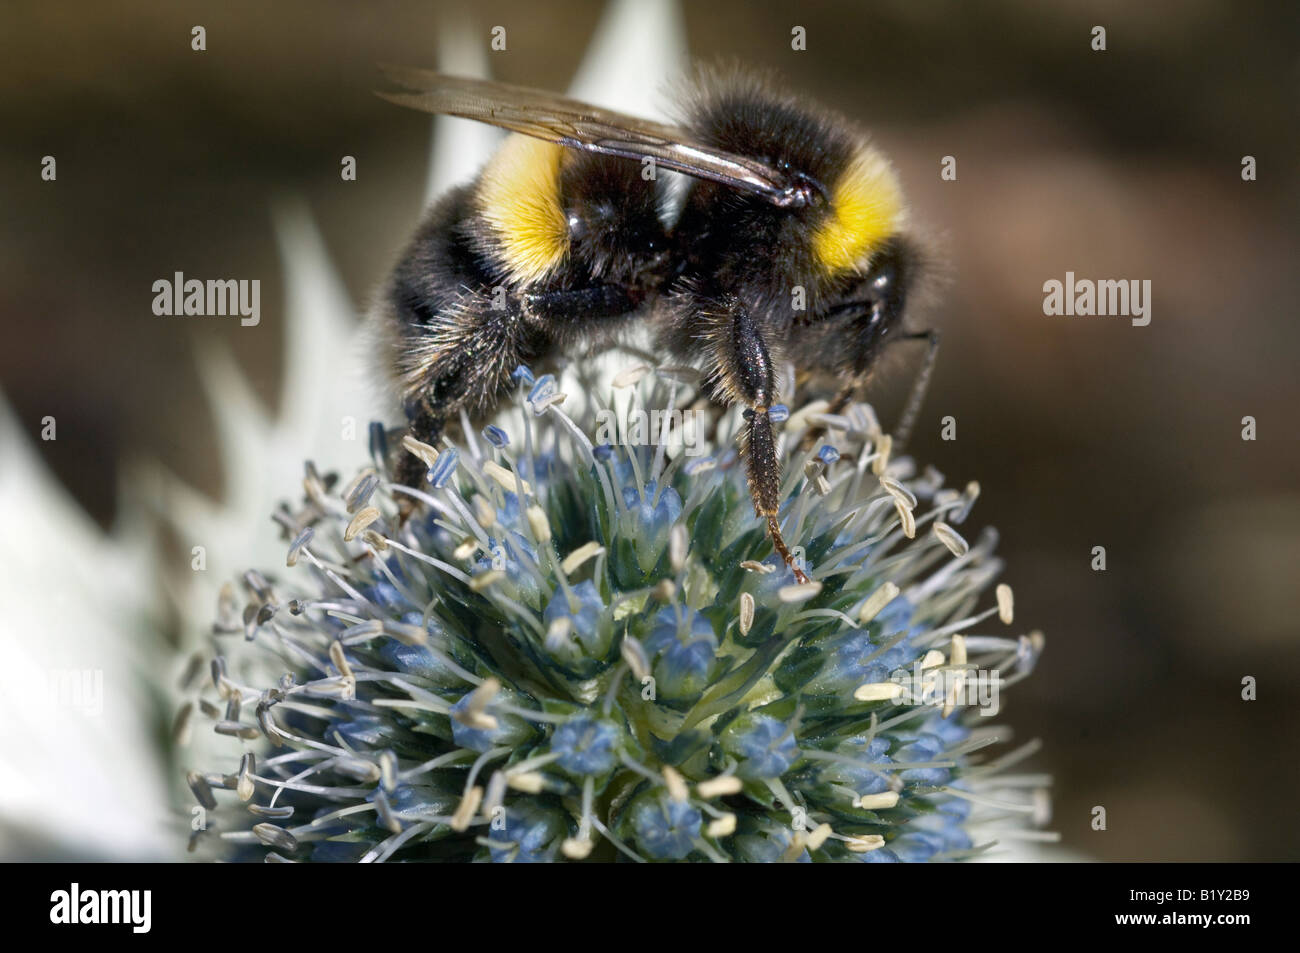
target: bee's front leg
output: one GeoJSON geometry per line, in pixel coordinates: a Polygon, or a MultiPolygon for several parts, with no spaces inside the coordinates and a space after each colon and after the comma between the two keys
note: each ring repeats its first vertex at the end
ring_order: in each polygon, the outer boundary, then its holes
{"type": "MultiPolygon", "coordinates": [[[[489,290],[463,294],[454,311],[440,314],[434,324],[407,322],[404,341],[408,435],[437,449],[450,423],[465,409],[475,412],[490,410],[510,386],[513,369],[536,359],[547,344],[544,333],[526,323],[519,295],[507,295],[503,303],[489,290]]],[[[429,464],[405,447],[398,446],[393,463],[393,483],[412,488],[424,488],[429,464]]],[[[418,503],[410,494],[401,494],[399,508],[403,523],[418,503]]]]}
{"type": "Polygon", "coordinates": [[[779,523],[781,463],[776,446],[770,411],[775,398],[775,375],[769,351],[756,322],[742,304],[732,301],[732,327],[728,342],[721,344],[725,351],[720,360],[721,383],[730,398],[742,401],[748,409],[743,413],[747,423],[743,446],[750,492],[757,516],[765,520],[774,548],[791,569],[799,583],[809,582],[808,577],[796,562],[783,537],[779,523]]]}

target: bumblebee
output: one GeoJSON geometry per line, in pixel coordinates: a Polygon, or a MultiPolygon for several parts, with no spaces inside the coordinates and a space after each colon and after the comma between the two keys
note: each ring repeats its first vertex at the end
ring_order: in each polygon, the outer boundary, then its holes
{"type": "MultiPolygon", "coordinates": [[[[808,581],[784,540],[779,523],[781,470],[772,418],[780,362],[793,362],[799,383],[832,382],[831,411],[842,410],[860,392],[888,342],[927,339],[931,349],[899,431],[911,426],[937,346],[937,332],[904,333],[903,314],[927,260],[910,231],[900,184],[888,160],[846,119],[744,73],[701,73],[682,97],[683,123],[670,127],[523,87],[390,66],[384,72],[402,91],[379,94],[399,105],[491,123],[514,133],[471,184],[451,191],[433,206],[388,283],[385,298],[395,343],[394,359],[413,437],[433,444],[460,409],[488,410],[509,385],[514,367],[615,334],[631,318],[649,319],[659,353],[700,368],[708,398],[745,407],[742,447],[755,514],[766,523],[773,545],[801,583],[808,581]],[[686,173],[691,183],[672,229],[664,229],[652,168],[686,173]]],[[[426,465],[406,453],[395,478],[415,486],[426,465]]]]}

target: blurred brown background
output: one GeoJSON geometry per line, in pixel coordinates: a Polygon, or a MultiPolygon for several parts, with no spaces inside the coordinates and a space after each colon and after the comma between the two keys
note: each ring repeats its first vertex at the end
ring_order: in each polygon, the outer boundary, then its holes
{"type": "MultiPolygon", "coordinates": [[[[1300,7],[1273,3],[884,3],[787,5],[716,0],[684,9],[692,56],[728,55],[780,70],[790,84],[868,124],[899,167],[917,219],[947,238],[953,281],[932,316],[946,337],[915,451],[958,483],[978,478],[984,490],[973,520],[998,526],[1021,624],[1045,629],[1049,647],[1037,674],[1012,693],[1006,715],[1020,736],[1045,739],[1035,764],[1056,776],[1054,825],[1069,848],[1105,860],[1275,860],[1300,858],[1296,816],[1300,602],[1300,452],[1297,441],[1300,253],[1296,91],[1300,90],[1300,7]],[[1152,324],[1133,328],[1127,319],[1044,317],[1042,282],[1076,276],[1152,280],[1152,324]],[[1109,831],[1090,831],[1091,806],[1107,807],[1109,831]],[[939,440],[939,418],[957,417],[958,441],[939,440]],[[1259,701],[1239,700],[1244,675],[1259,678],[1259,701]],[[807,27],[808,52],[790,51],[792,25],[807,27]],[[939,181],[942,156],[957,157],[958,181],[939,181]],[[1257,157],[1258,182],[1241,181],[1241,156],[1257,157]],[[1258,441],[1240,439],[1242,416],[1258,418],[1258,441]],[[1091,51],[1091,27],[1106,26],[1108,51],[1091,51]],[[1108,571],[1090,571],[1094,545],[1107,547],[1108,571]]],[[[455,15],[447,4],[379,2],[8,2],[0,16],[0,178],[4,208],[0,237],[0,383],[34,439],[46,413],[59,418],[59,441],[38,444],[53,469],[98,521],[112,521],[119,461],[152,455],[215,495],[212,425],[192,359],[216,334],[227,338],[268,404],[278,397],[282,281],[267,207],[278,195],[306,196],[354,298],[363,303],[416,222],[425,181],[430,121],[374,99],[376,61],[432,65],[439,27],[455,15]],[[150,284],[178,269],[190,276],[262,279],[262,323],[154,317],[150,284]],[[359,181],[340,181],[339,158],[358,156],[359,181]],[[40,182],[40,158],[58,158],[58,182],[40,182]],[[190,51],[192,25],[207,27],[207,53],[190,51]]],[[[598,0],[514,1],[475,4],[477,23],[508,26],[510,47],[490,60],[498,78],[554,89],[565,88],[602,13],[598,0]]],[[[907,378],[899,372],[877,394],[889,422],[907,378]]]]}

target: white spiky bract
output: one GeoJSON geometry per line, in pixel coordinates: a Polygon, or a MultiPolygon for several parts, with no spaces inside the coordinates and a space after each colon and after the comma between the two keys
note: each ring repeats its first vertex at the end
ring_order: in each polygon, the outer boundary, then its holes
{"type": "MultiPolygon", "coordinates": [[[[174,842],[163,766],[151,737],[163,716],[150,692],[158,681],[157,659],[168,651],[157,627],[158,602],[151,583],[153,544],[129,499],[121,501],[119,526],[106,536],[66,494],[22,432],[7,404],[0,398],[0,566],[4,660],[0,667],[0,720],[5,741],[0,749],[0,855],[8,859],[58,857],[101,859],[118,857],[155,858],[170,855],[174,842]]],[[[74,439],[71,421],[63,420],[56,439],[74,439]]]]}

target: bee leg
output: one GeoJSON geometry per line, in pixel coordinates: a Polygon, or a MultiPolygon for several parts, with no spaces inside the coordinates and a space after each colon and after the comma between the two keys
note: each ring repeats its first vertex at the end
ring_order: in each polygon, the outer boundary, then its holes
{"type": "MultiPolygon", "coordinates": [[[[458,302],[454,328],[443,331],[449,342],[431,352],[424,361],[406,369],[405,377],[419,382],[408,387],[408,434],[420,441],[437,447],[450,421],[464,408],[476,412],[492,408],[510,387],[514,368],[531,363],[551,349],[556,340],[552,329],[555,323],[536,313],[533,308],[587,305],[589,309],[618,307],[621,303],[602,289],[590,289],[583,294],[557,297],[544,295],[507,295],[503,307],[493,292],[465,292],[458,302]]],[[[413,488],[424,487],[427,464],[402,447],[395,465],[394,482],[413,488]]],[[[399,508],[403,523],[419,503],[414,497],[402,493],[399,508]]]]}
{"type": "Polygon", "coordinates": [[[747,465],[748,485],[757,516],[765,520],[774,547],[800,583],[809,582],[808,577],[798,565],[784,540],[779,523],[781,469],[769,409],[775,395],[775,381],[770,355],[756,324],[746,309],[737,304],[733,306],[734,318],[729,353],[725,355],[721,369],[724,387],[748,406],[743,415],[747,422],[743,450],[747,465]]]}
{"type": "Polygon", "coordinates": [[[641,297],[630,295],[627,290],[618,286],[600,283],[574,289],[524,293],[523,302],[534,320],[540,319],[548,321],[574,321],[585,324],[604,319],[628,315],[638,307],[641,301],[641,297]]]}
{"type": "MultiPolygon", "coordinates": [[[[831,414],[839,414],[848,406],[857,395],[860,385],[859,381],[853,381],[841,389],[829,404],[826,413],[831,414]]],[[[799,453],[806,453],[811,451],[813,447],[825,434],[827,428],[822,424],[814,424],[808,428],[799,444],[799,453]]]]}
{"type": "MultiPolygon", "coordinates": [[[[425,403],[419,413],[409,421],[408,434],[422,442],[436,447],[445,426],[445,416],[436,412],[425,403]]],[[[403,486],[418,488],[423,484],[428,468],[425,462],[401,446],[397,450],[399,456],[394,466],[393,481],[403,486]]],[[[414,497],[401,493],[398,498],[399,523],[404,524],[418,504],[414,497]]]]}
{"type": "Polygon", "coordinates": [[[926,340],[928,344],[926,358],[915,380],[907,403],[894,436],[894,448],[900,450],[905,446],[919,414],[935,364],[940,341],[940,333],[936,328],[906,334],[895,340],[926,340]]]}
{"type": "Polygon", "coordinates": [[[770,415],[767,407],[761,406],[744,410],[744,416],[748,423],[745,445],[749,487],[757,516],[766,520],[768,531],[774,547],[783,560],[791,569],[799,583],[806,583],[810,580],[796,562],[782,535],[778,519],[780,496],[780,463],[776,450],[770,415]]]}

